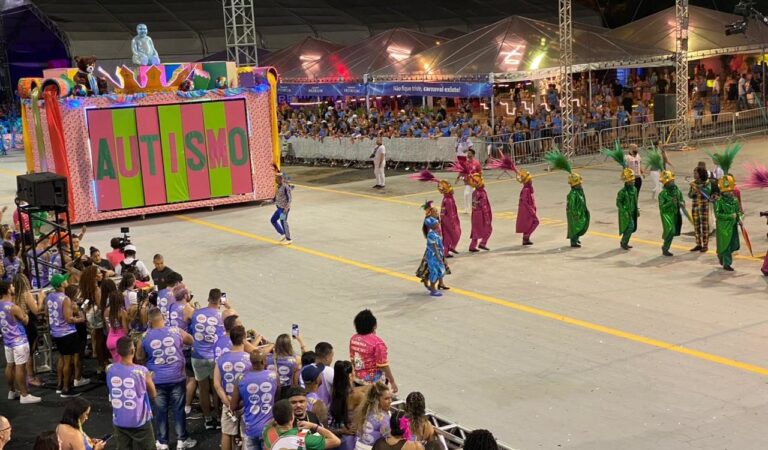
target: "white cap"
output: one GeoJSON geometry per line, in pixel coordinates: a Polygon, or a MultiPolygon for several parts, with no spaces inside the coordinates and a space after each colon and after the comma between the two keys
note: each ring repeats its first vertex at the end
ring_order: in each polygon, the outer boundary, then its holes
{"type": "Polygon", "coordinates": [[[137,250],[136,246],[132,244],[128,244],[130,245],[126,245],[123,250],[126,251],[132,251],[136,252],[137,250]]]}

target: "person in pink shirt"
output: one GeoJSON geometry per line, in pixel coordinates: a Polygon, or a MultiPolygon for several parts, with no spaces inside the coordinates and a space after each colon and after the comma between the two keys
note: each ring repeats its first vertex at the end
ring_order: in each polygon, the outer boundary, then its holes
{"type": "Polygon", "coordinates": [[[106,254],[107,259],[114,268],[118,267],[121,262],[125,259],[125,256],[121,244],[123,240],[120,238],[112,238],[110,244],[112,251],[106,254]]]}
{"type": "Polygon", "coordinates": [[[380,381],[387,381],[393,393],[397,393],[398,389],[388,361],[387,347],[384,341],[376,335],[377,321],[371,310],[365,309],[357,314],[354,319],[356,334],[350,338],[349,349],[350,357],[354,370],[354,381],[359,385],[370,385],[380,381]]]}

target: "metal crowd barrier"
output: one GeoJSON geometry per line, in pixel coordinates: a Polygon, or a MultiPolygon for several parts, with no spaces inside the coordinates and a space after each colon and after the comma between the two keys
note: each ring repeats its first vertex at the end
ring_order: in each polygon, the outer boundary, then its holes
{"type": "MultiPolygon", "coordinates": [[[[600,129],[581,129],[575,136],[575,155],[597,154],[601,148],[612,147],[617,140],[623,146],[636,143],[639,147],[648,147],[661,141],[664,145],[677,145],[676,120],[645,122],[600,129]]],[[[694,144],[764,134],[768,129],[768,108],[755,108],[737,112],[722,112],[716,115],[707,113],[699,120],[690,117],[686,125],[690,130],[690,142],[694,144]]],[[[295,160],[312,161],[349,161],[358,162],[369,161],[376,142],[369,138],[353,139],[348,137],[319,139],[315,138],[292,137],[282,140],[283,154],[295,160]]],[[[388,161],[398,164],[402,162],[448,163],[455,159],[456,137],[441,137],[436,139],[416,138],[384,138],[388,161]]],[[[517,162],[523,164],[540,162],[546,152],[561,144],[560,136],[538,137],[515,142],[512,134],[471,138],[479,160],[484,161],[489,155],[498,156],[501,152],[514,155],[517,162]]]]}

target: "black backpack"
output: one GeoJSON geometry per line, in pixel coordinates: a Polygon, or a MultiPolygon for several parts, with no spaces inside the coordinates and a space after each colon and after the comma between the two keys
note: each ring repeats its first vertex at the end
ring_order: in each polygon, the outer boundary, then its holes
{"type": "Polygon", "coordinates": [[[131,264],[124,264],[126,263],[122,261],[120,262],[121,268],[121,274],[123,275],[128,273],[133,274],[138,280],[140,277],[136,275],[138,275],[137,264],[138,260],[134,259],[131,264]]]}

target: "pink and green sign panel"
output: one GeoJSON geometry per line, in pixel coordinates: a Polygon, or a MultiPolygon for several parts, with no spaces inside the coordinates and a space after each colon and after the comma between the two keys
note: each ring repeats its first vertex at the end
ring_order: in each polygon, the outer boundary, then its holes
{"type": "Polygon", "coordinates": [[[192,103],[155,105],[87,110],[87,116],[97,211],[107,211],[225,197],[253,192],[246,109],[244,99],[233,99],[192,103]]]}

